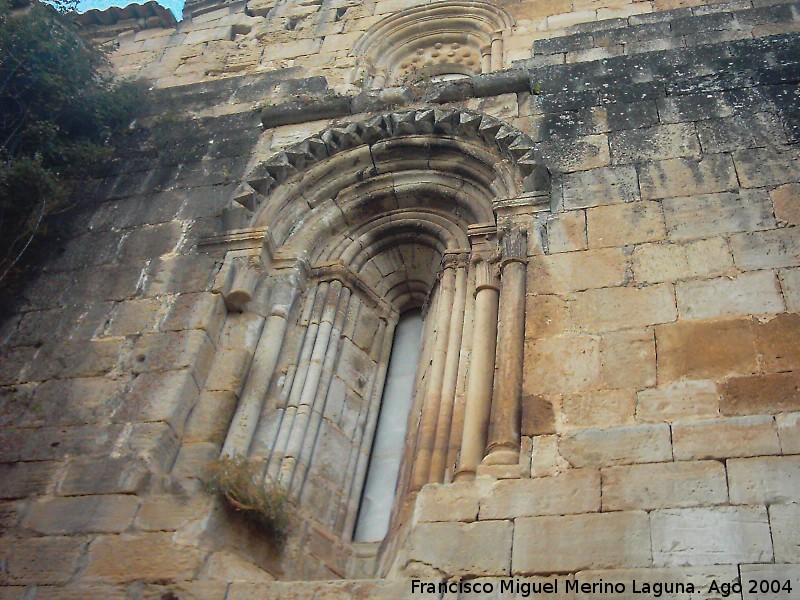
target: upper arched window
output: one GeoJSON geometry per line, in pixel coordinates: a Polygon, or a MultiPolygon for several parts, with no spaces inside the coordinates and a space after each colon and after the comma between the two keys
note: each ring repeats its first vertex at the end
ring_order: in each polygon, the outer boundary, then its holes
{"type": "Polygon", "coordinates": [[[472,2],[450,1],[400,11],[379,22],[359,40],[353,50],[359,59],[356,79],[363,79],[369,87],[375,89],[390,85],[401,85],[419,81],[457,75],[470,76],[503,69],[503,37],[513,24],[510,15],[490,2],[472,2]]]}

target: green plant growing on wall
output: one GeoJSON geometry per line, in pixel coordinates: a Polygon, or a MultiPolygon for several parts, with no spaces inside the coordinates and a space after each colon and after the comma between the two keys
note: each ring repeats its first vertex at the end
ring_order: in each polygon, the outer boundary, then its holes
{"type": "Polygon", "coordinates": [[[203,477],[203,482],[207,490],[212,493],[220,494],[230,506],[260,528],[278,547],[282,547],[287,539],[290,521],[290,504],[285,490],[277,484],[269,480],[263,473],[263,462],[250,460],[240,456],[222,458],[212,463],[206,470],[203,477]]]}
{"type": "Polygon", "coordinates": [[[115,82],[107,73],[105,57],[101,51],[82,39],[66,11],[75,7],[68,1],[57,2],[58,8],[34,1],[27,7],[24,0],[0,0],[0,282],[8,274],[43,227],[43,223],[49,215],[63,211],[82,198],[75,194],[80,182],[99,174],[113,153],[116,134],[129,125],[138,106],[142,103],[144,91],[140,84],[115,82]]]}

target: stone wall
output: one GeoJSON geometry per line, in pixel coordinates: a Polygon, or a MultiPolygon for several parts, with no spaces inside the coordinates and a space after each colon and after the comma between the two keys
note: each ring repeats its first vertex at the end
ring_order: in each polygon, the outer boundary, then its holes
{"type": "MultiPolygon", "coordinates": [[[[495,76],[371,91],[362,89],[352,48],[368,28],[413,3],[364,2],[191,4],[178,28],[136,27],[116,38],[112,60],[121,74],[152,79],[152,105],[132,128],[110,176],[87,187],[85,208],[60,224],[60,238],[0,326],[0,598],[412,598],[408,577],[499,582],[505,579],[606,581],[692,582],[705,590],[711,580],[790,579],[800,589],[796,536],[800,490],[800,258],[799,6],[791,2],[502,2],[516,24],[503,37],[503,63],[495,76]],[[527,225],[528,244],[519,465],[479,465],[474,480],[412,486],[415,443],[411,432],[390,536],[382,545],[351,544],[346,524],[359,495],[344,496],[337,469],[369,451],[369,397],[362,389],[382,362],[374,343],[382,306],[364,290],[352,296],[365,305],[335,336],[345,359],[324,372],[331,382],[319,423],[329,444],[316,446],[286,551],[280,553],[200,485],[200,472],[222,451],[274,300],[277,278],[258,288],[244,311],[227,297],[232,255],[262,244],[253,220],[276,203],[283,187],[308,183],[296,144],[331,128],[374,118],[422,123],[425,107],[492,115],[527,135],[551,176],[547,203],[527,225]],[[288,115],[284,125],[262,116],[288,115]]],[[[276,415],[286,377],[305,364],[300,349],[314,317],[307,301],[287,311],[287,341],[268,386],[264,415],[276,415]]],[[[397,263],[372,261],[374,289],[412,263],[431,293],[441,253],[398,253],[397,263]]],[[[428,319],[410,432],[419,427],[441,319],[428,319]]],[[[473,306],[468,294],[462,355],[470,359],[473,306]]],[[[409,156],[378,154],[368,139],[377,171],[409,156]]],[[[466,401],[467,371],[459,371],[454,401],[466,401]]],[[[563,592],[558,598],[637,597],[563,592]]],[[[328,136],[324,153],[333,156],[336,141],[328,136]]]]}

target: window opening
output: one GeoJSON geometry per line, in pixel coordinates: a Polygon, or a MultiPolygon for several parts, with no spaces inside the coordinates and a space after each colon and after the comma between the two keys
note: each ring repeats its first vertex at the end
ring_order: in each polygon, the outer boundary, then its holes
{"type": "Polygon", "coordinates": [[[421,311],[415,308],[402,314],[396,327],[371,455],[353,539],[357,542],[374,542],[383,540],[388,531],[403,451],[405,446],[408,417],[412,403],[413,390],[418,364],[420,359],[423,322],[421,311]]]}

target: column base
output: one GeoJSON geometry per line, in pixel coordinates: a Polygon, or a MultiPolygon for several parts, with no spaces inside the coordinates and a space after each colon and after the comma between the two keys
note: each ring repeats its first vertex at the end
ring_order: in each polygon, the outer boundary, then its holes
{"type": "Polygon", "coordinates": [[[464,469],[456,472],[451,481],[455,483],[460,482],[465,482],[474,481],[476,477],[476,470],[471,470],[464,469]]]}
{"type": "Polygon", "coordinates": [[[516,465],[519,463],[520,455],[520,448],[503,447],[501,446],[490,450],[489,454],[485,457],[481,463],[483,465],[516,465]]]}

